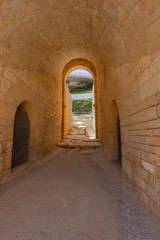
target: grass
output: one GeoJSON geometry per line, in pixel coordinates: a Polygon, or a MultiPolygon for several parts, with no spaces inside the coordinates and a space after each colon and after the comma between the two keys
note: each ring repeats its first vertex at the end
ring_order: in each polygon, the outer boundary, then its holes
{"type": "Polygon", "coordinates": [[[92,100],[90,99],[86,100],[74,100],[73,103],[72,111],[76,113],[86,112],[90,112],[92,109],[92,100]]]}
{"type": "Polygon", "coordinates": [[[91,93],[92,91],[92,89],[70,89],[70,93],[73,94],[80,94],[91,93]]]}

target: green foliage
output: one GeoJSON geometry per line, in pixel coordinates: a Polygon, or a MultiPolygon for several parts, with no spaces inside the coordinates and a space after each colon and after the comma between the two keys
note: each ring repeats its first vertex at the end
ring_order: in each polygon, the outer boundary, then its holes
{"type": "Polygon", "coordinates": [[[79,89],[75,88],[77,89],[70,89],[70,93],[73,94],[78,94],[91,93],[92,92],[92,88],[90,89],[79,89]]]}
{"type": "Polygon", "coordinates": [[[93,82],[87,82],[85,88],[86,89],[92,89],[93,87],[93,82]]]}
{"type": "Polygon", "coordinates": [[[73,103],[72,111],[77,113],[90,112],[92,109],[92,100],[90,99],[86,100],[74,100],[73,103]]]}

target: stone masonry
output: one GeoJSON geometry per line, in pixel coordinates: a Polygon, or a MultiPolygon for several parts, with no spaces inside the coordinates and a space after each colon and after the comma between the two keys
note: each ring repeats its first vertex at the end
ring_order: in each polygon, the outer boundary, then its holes
{"type": "Polygon", "coordinates": [[[88,70],[94,78],[96,136],[102,144],[108,160],[115,161],[118,155],[117,130],[117,120],[119,115],[120,121],[122,157],[122,167],[125,174],[137,189],[143,202],[148,206],[153,216],[160,220],[160,4],[159,0],[83,0],[79,1],[69,0],[35,0],[31,1],[17,0],[6,0],[0,2],[0,135],[0,181],[12,173],[11,164],[15,113],[21,103],[30,118],[30,156],[38,159],[52,150],[63,138],[71,127],[71,99],[67,92],[65,80],[71,71],[78,69],[88,70]]]}

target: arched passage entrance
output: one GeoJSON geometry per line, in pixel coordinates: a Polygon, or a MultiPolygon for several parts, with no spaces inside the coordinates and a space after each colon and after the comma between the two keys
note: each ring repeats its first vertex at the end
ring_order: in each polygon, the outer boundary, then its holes
{"type": "Polygon", "coordinates": [[[73,71],[78,69],[82,69],[87,71],[93,76],[94,82],[94,99],[95,121],[95,128],[96,138],[98,138],[98,113],[97,94],[97,77],[96,70],[93,64],[89,61],[85,59],[75,59],[71,61],[65,66],[65,67],[63,71],[62,78],[62,138],[64,138],[66,133],[66,102],[65,98],[66,86],[66,80],[69,74],[73,71]]]}
{"type": "Polygon", "coordinates": [[[74,128],[85,129],[86,135],[87,136],[91,139],[95,139],[95,125],[94,96],[94,80],[92,76],[89,72],[85,70],[79,69],[80,70],[75,70],[69,74],[69,75],[66,81],[67,84],[66,89],[68,86],[68,92],[66,96],[67,122],[67,126],[70,131],[71,131],[72,127],[74,128]]]}
{"type": "Polygon", "coordinates": [[[39,151],[39,142],[40,136],[39,138],[40,124],[39,126],[40,113],[38,105],[39,104],[37,100],[38,99],[38,95],[36,95],[34,91],[26,85],[22,83],[18,83],[11,87],[6,94],[4,99],[4,103],[2,106],[1,112],[7,124],[3,127],[3,131],[7,133],[6,136],[5,142],[4,142],[7,147],[4,151],[4,157],[5,167],[8,172],[8,174],[10,173],[10,169],[12,165],[12,157],[14,149],[14,142],[13,144],[14,138],[14,134],[15,120],[16,114],[18,107],[19,107],[24,110],[27,115],[29,119],[30,128],[29,141],[30,142],[29,147],[29,153],[28,160],[33,160],[34,162],[37,158],[39,151]]]}
{"type": "Polygon", "coordinates": [[[121,144],[122,146],[121,139],[121,132],[120,117],[117,104],[115,100],[114,99],[111,103],[110,110],[109,120],[110,136],[110,146],[111,150],[112,160],[116,160],[120,162],[121,162],[122,155],[121,150],[121,144]]]}
{"type": "Polygon", "coordinates": [[[27,161],[28,160],[29,150],[30,131],[30,121],[28,115],[23,106],[23,103],[21,103],[18,107],[16,111],[14,125],[13,145],[12,155],[11,166],[13,168],[27,161]]]}

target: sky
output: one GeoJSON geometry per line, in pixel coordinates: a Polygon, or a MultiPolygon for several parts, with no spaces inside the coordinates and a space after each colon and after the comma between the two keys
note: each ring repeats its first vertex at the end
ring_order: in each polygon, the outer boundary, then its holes
{"type": "Polygon", "coordinates": [[[92,76],[89,72],[85,70],[79,69],[80,70],[76,70],[70,73],[69,76],[84,76],[92,78],[92,76]]]}

